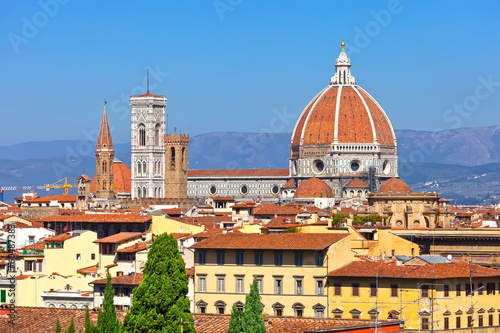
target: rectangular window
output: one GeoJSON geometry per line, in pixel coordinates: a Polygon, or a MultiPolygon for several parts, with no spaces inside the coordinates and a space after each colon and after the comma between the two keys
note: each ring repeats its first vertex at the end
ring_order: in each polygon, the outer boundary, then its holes
{"type": "Polygon", "coordinates": [[[295,282],[296,288],[295,287],[296,291],[297,296],[298,295],[302,295],[303,291],[303,281],[301,279],[297,279],[295,282]]]}
{"type": "Polygon", "coordinates": [[[95,253],[92,253],[91,256],[91,260],[95,260],[95,253]]]}
{"type": "Polygon", "coordinates": [[[258,266],[262,266],[263,264],[263,253],[261,252],[255,252],[255,265],[258,266]]]}
{"type": "Polygon", "coordinates": [[[470,327],[468,328],[472,327],[473,320],[472,316],[468,316],[467,319],[467,327],[470,327]]]}
{"type": "Polygon", "coordinates": [[[283,288],[282,283],[283,282],[282,279],[275,279],[275,293],[278,294],[282,294],[283,290],[281,289],[283,288]]]}
{"type": "Polygon", "coordinates": [[[200,313],[204,314],[206,311],[206,307],[204,305],[200,305],[199,308],[199,313],[200,313]]]}
{"type": "Polygon", "coordinates": [[[324,253],[321,251],[317,251],[315,254],[315,263],[317,267],[323,267],[324,257],[324,253]]]}
{"type": "Polygon", "coordinates": [[[2,303],[6,303],[6,290],[1,290],[0,293],[0,302],[2,303]]]}
{"type": "Polygon", "coordinates": [[[78,253],[76,255],[76,260],[81,260],[81,255],[82,254],[78,253]]]}
{"type": "Polygon", "coordinates": [[[376,297],[377,295],[377,288],[375,283],[371,283],[373,284],[370,284],[370,296],[372,297],[376,297]]]}
{"type": "Polygon", "coordinates": [[[449,317],[445,317],[444,320],[444,329],[449,329],[449,317]]]}
{"type": "Polygon", "coordinates": [[[470,296],[471,294],[474,295],[474,284],[466,284],[465,287],[466,292],[466,296],[470,296]]]}
{"type": "Polygon", "coordinates": [[[218,251],[217,254],[217,264],[220,265],[224,265],[225,261],[225,253],[222,251],[218,251]]]}
{"type": "Polygon", "coordinates": [[[483,315],[479,315],[478,318],[478,326],[481,327],[484,325],[483,319],[483,315]]]}
{"type": "Polygon", "coordinates": [[[255,277],[255,278],[257,282],[257,287],[260,295],[261,294],[263,293],[263,278],[261,277],[255,277]]]}
{"type": "Polygon", "coordinates": [[[461,286],[462,285],[458,284],[456,286],[456,296],[460,296],[461,294],[461,286]]]}
{"type": "Polygon", "coordinates": [[[495,295],[495,283],[487,283],[487,295],[495,295]]]}
{"type": "Polygon", "coordinates": [[[391,297],[398,297],[398,285],[396,284],[391,284],[391,297]]]}
{"type": "Polygon", "coordinates": [[[478,283],[478,288],[477,292],[478,290],[478,295],[483,295],[484,286],[483,283],[478,283]]]}
{"type": "Polygon", "coordinates": [[[320,309],[316,309],[318,310],[315,310],[315,314],[316,318],[323,318],[324,316],[324,310],[320,309]]]}
{"type": "Polygon", "coordinates": [[[236,265],[241,265],[239,266],[243,265],[244,261],[244,256],[243,252],[236,252],[236,265]]]}
{"type": "Polygon", "coordinates": [[[316,280],[316,294],[319,295],[323,295],[324,291],[323,288],[324,290],[323,284],[323,280],[316,280]]]}
{"type": "Polygon", "coordinates": [[[449,297],[449,285],[444,285],[444,297],[449,297]]]}
{"type": "Polygon", "coordinates": [[[35,262],[33,261],[25,261],[25,270],[26,272],[30,272],[35,270],[35,262]]]}
{"type": "Polygon", "coordinates": [[[283,254],[280,252],[276,252],[275,255],[275,266],[282,266],[283,262],[283,254]]]}
{"type": "Polygon", "coordinates": [[[41,260],[39,260],[37,261],[38,269],[37,268],[38,272],[42,272],[42,267],[43,261],[41,260]]]}
{"type": "Polygon", "coordinates": [[[217,277],[217,289],[219,293],[224,293],[225,291],[225,284],[224,277],[217,277]]]}
{"type": "Polygon", "coordinates": [[[424,298],[428,298],[429,296],[428,288],[430,288],[426,285],[422,285],[421,290],[421,297],[424,298]]]}
{"type": "Polygon", "coordinates": [[[352,286],[352,296],[359,296],[359,283],[353,283],[352,286]]]}
{"type": "Polygon", "coordinates": [[[421,329],[424,330],[428,330],[429,328],[429,319],[427,318],[422,318],[421,321],[421,329]]]}
{"type": "Polygon", "coordinates": [[[461,317],[456,317],[456,328],[461,328],[461,317]]]}
{"type": "Polygon", "coordinates": [[[243,282],[243,278],[237,278],[236,281],[236,292],[238,293],[242,293],[244,292],[243,287],[244,286],[243,282]]]}
{"type": "Polygon", "coordinates": [[[200,250],[202,251],[198,251],[198,261],[199,265],[205,265],[206,263],[206,251],[200,250]]]}
{"type": "Polygon", "coordinates": [[[334,295],[337,296],[341,296],[341,283],[334,283],[334,295]]]}
{"type": "Polygon", "coordinates": [[[303,265],[303,253],[301,252],[296,252],[295,255],[295,266],[300,267],[303,265]]]}
{"type": "Polygon", "coordinates": [[[493,326],[493,315],[491,314],[489,315],[488,324],[489,326],[493,326]]]}
{"type": "Polygon", "coordinates": [[[199,292],[206,292],[206,278],[204,277],[199,277],[198,283],[199,281],[198,286],[199,292]]]}

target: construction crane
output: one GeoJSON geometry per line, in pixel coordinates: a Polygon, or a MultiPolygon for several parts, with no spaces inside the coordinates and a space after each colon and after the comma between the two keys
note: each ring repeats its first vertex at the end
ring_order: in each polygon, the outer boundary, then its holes
{"type": "Polygon", "coordinates": [[[51,189],[57,189],[62,188],[64,191],[64,195],[68,195],[68,190],[71,188],[77,188],[77,184],[68,184],[67,179],[69,178],[67,177],[64,178],[52,184],[45,184],[44,187],[48,192],[51,189]],[[61,183],[64,179],[64,184],[61,184],[61,183]]]}

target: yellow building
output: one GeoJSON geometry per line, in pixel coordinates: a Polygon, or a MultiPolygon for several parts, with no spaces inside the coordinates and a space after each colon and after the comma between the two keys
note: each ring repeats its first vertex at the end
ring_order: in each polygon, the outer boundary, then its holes
{"type": "Polygon", "coordinates": [[[329,271],[349,263],[352,259],[352,255],[348,233],[338,234],[313,234],[287,233],[263,235],[234,232],[217,235],[198,242],[191,247],[195,252],[195,300],[196,312],[205,313],[229,313],[232,307],[242,308],[247,294],[254,279],[256,279],[264,308],[263,312],[271,315],[321,317],[328,313],[328,299],[326,287],[326,276],[329,271]]]}
{"type": "Polygon", "coordinates": [[[152,223],[151,230],[154,235],[159,235],[165,233],[171,234],[176,233],[189,233],[193,234],[203,232],[206,228],[202,225],[198,225],[182,222],[168,218],[164,216],[152,216],[152,223]]]}
{"type": "Polygon", "coordinates": [[[492,332],[500,328],[500,317],[497,310],[500,306],[500,271],[464,262],[454,262],[439,256],[418,256],[413,258],[400,258],[400,260],[378,261],[356,261],[328,273],[328,280],[331,310],[328,315],[335,318],[384,319],[402,319],[405,323],[405,331],[449,331],[460,332],[465,329],[469,332],[471,327],[487,329],[492,332]]]}

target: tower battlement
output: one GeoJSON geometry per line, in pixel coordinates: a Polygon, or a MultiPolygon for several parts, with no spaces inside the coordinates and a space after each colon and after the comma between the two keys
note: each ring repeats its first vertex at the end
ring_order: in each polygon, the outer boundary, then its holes
{"type": "Polygon", "coordinates": [[[189,144],[189,134],[175,133],[171,133],[169,134],[165,134],[164,139],[165,144],[168,145],[172,145],[181,144],[181,145],[185,144],[189,144]]]}

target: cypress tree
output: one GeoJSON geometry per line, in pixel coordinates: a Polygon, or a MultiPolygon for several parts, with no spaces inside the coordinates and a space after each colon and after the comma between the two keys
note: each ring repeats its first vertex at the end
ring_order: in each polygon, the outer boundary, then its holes
{"type": "Polygon", "coordinates": [[[265,324],[262,315],[262,307],[260,298],[258,290],[257,282],[255,279],[250,289],[250,293],[246,296],[245,305],[245,309],[242,316],[242,332],[249,333],[262,333],[266,332],[265,324]]]}
{"type": "Polygon", "coordinates": [[[195,333],[192,315],[190,311],[190,301],[187,296],[188,290],[188,280],[185,268],[185,264],[178,250],[178,244],[171,234],[160,234],[153,242],[148,253],[148,258],[143,271],[143,282],[134,290],[132,306],[125,318],[123,325],[123,332],[181,332],[181,317],[183,324],[182,332],[187,333],[195,333]]]}
{"type": "Polygon", "coordinates": [[[241,311],[237,309],[237,308],[233,306],[231,314],[231,318],[230,320],[229,327],[226,333],[239,333],[243,332],[242,328],[241,317],[241,311]]]}
{"type": "Polygon", "coordinates": [[[71,318],[70,325],[65,329],[65,333],[76,333],[76,330],[73,315],[71,318]]]}
{"type": "Polygon", "coordinates": [[[55,333],[61,333],[62,331],[62,330],[59,318],[57,316],[56,323],[55,333]]]}
{"type": "Polygon", "coordinates": [[[111,279],[109,271],[107,275],[107,280],[105,290],[103,304],[103,311],[99,312],[97,324],[97,332],[102,333],[119,333],[120,326],[116,314],[114,302],[114,289],[112,288],[111,279]]]}
{"type": "Polygon", "coordinates": [[[96,329],[91,320],[90,319],[90,315],[88,306],[86,306],[85,323],[85,333],[95,333],[96,329]]]}

